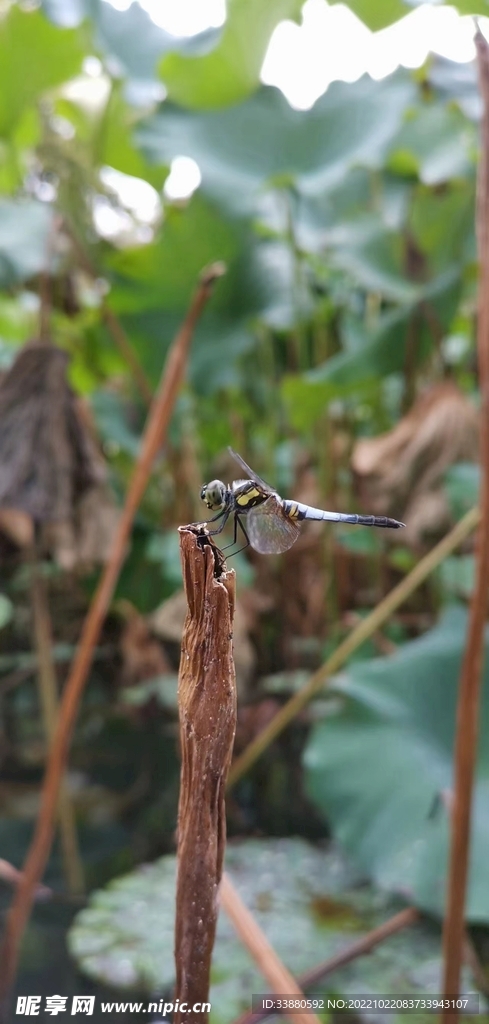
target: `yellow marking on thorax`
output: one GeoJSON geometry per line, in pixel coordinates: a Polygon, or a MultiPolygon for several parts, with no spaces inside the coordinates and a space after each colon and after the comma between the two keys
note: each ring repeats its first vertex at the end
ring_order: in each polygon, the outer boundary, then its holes
{"type": "Polygon", "coordinates": [[[253,500],[262,496],[260,491],[253,487],[236,497],[237,504],[245,507],[253,500]]]}

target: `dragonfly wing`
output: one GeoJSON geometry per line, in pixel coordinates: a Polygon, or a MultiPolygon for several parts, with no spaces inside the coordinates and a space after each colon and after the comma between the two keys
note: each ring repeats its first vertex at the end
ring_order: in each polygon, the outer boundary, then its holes
{"type": "Polygon", "coordinates": [[[297,539],[300,533],[300,524],[289,517],[284,512],[280,497],[272,493],[270,497],[263,503],[252,508],[246,515],[246,528],[251,545],[255,550],[262,554],[282,553],[291,547],[297,539]]]}
{"type": "Polygon", "coordinates": [[[228,450],[233,457],[239,464],[246,475],[246,480],[251,480],[259,486],[260,490],[267,494],[271,494],[275,493],[271,487],[263,479],[257,475],[238,453],[237,453],[229,446],[228,450]]]}

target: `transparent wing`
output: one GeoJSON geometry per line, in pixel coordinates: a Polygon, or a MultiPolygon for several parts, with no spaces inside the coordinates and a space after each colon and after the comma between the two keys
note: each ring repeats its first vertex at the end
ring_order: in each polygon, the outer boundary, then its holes
{"type": "Polygon", "coordinates": [[[250,510],[246,516],[246,528],[251,545],[255,550],[262,554],[282,553],[290,548],[297,539],[300,533],[300,525],[295,521],[287,517],[282,507],[280,498],[273,493],[266,501],[250,510]]]}
{"type": "Polygon", "coordinates": [[[239,464],[242,470],[245,472],[247,480],[251,480],[258,485],[263,492],[269,494],[275,494],[274,490],[262,478],[257,475],[238,453],[237,453],[229,446],[228,450],[233,457],[239,464]]]}

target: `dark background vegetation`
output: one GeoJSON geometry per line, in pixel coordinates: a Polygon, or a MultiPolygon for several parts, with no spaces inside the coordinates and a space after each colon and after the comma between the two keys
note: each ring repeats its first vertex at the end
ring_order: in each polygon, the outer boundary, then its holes
{"type": "MultiPolygon", "coordinates": [[[[132,541],[85,691],[67,773],[60,831],[44,880],[55,895],[38,901],[25,943],[18,992],[159,991],[172,980],[172,879],[166,860],[158,876],[138,872],[73,925],[68,957],[66,931],[91,891],[174,849],[179,770],[176,679],[184,611],[176,526],[202,517],[201,482],[239,475],[226,450],[229,443],[284,495],[332,509],[392,515],[408,523],[403,534],[314,526],[281,558],[239,554],[235,649],[240,705],[236,752],[240,752],[355,626],[478,499],[478,385],[475,364],[476,257],[474,231],[474,191],[480,107],[474,67],[432,58],[415,73],[401,68],[382,81],[334,82],[309,112],[293,111],[279,90],[259,84],[260,67],[274,26],[285,18],[300,19],[300,0],[230,0],[226,25],[192,40],[176,40],[154,25],[137,3],[120,12],[101,0],[45,0],[39,5],[6,2],[0,10],[0,624],[0,846],[3,908],[11,897],[10,864],[21,869],[37,811],[50,728],[40,669],[47,635],[61,690],[134,464],[148,404],[202,267],[217,259],[228,265],[195,332],[188,377],[134,527],[132,541]],[[191,197],[173,202],[163,191],[172,161],[182,155],[197,161],[203,181],[191,197]],[[133,178],[147,183],[155,215],[141,222],[124,187],[133,178]],[[29,361],[9,372],[23,346],[37,340],[70,356],[29,361]],[[150,946],[163,918],[150,922],[158,888],[169,925],[157,953],[150,946]],[[42,637],[35,627],[35,596],[50,614],[42,637]],[[125,933],[137,900],[142,934],[125,933]],[[26,466],[21,489],[11,484],[19,465],[26,466]],[[36,556],[26,538],[35,521],[36,556]]],[[[356,974],[334,979],[335,990],[436,990],[447,843],[447,813],[439,794],[450,788],[456,693],[475,567],[470,539],[353,656],[343,671],[240,781],[228,799],[228,835],[248,841],[231,854],[276,893],[287,894],[306,877],[331,896],[304,900],[304,935],[280,952],[298,974],[396,906],[414,903],[426,913],[426,922],[356,974]],[[304,844],[258,845],[273,836],[322,841],[315,850],[304,844]]],[[[468,914],[483,964],[487,958],[489,811],[489,675],[483,697],[468,914]]],[[[228,1020],[248,1005],[253,975],[229,936],[217,953],[214,1019],[228,1020]]],[[[375,30],[408,12],[403,3],[363,0],[356,11],[375,30]]],[[[279,948],[294,905],[267,922],[279,948]]],[[[486,4],[459,1],[460,13],[484,13],[486,4]]]]}

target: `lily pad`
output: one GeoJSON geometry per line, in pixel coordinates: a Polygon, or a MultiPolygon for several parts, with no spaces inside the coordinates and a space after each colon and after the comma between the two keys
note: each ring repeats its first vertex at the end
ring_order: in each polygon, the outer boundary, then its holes
{"type": "MultiPolygon", "coordinates": [[[[389,898],[363,883],[335,848],[314,847],[300,839],[252,840],[229,844],[226,856],[226,869],[237,890],[289,970],[298,975],[341,950],[400,908],[389,898]]],[[[155,994],[171,989],[174,980],[173,935],[176,859],[171,855],[114,881],[91,897],[89,906],[78,914],[70,934],[70,949],[80,968],[93,978],[117,988],[155,994]]],[[[351,992],[385,992],[428,991],[432,984],[416,978],[426,963],[433,965],[434,992],[439,987],[440,943],[437,928],[421,924],[408,928],[372,952],[315,985],[315,990],[351,992]]],[[[211,992],[212,1022],[223,1022],[250,1008],[251,992],[267,991],[266,985],[223,911],[219,917],[213,960],[211,992]]]]}

